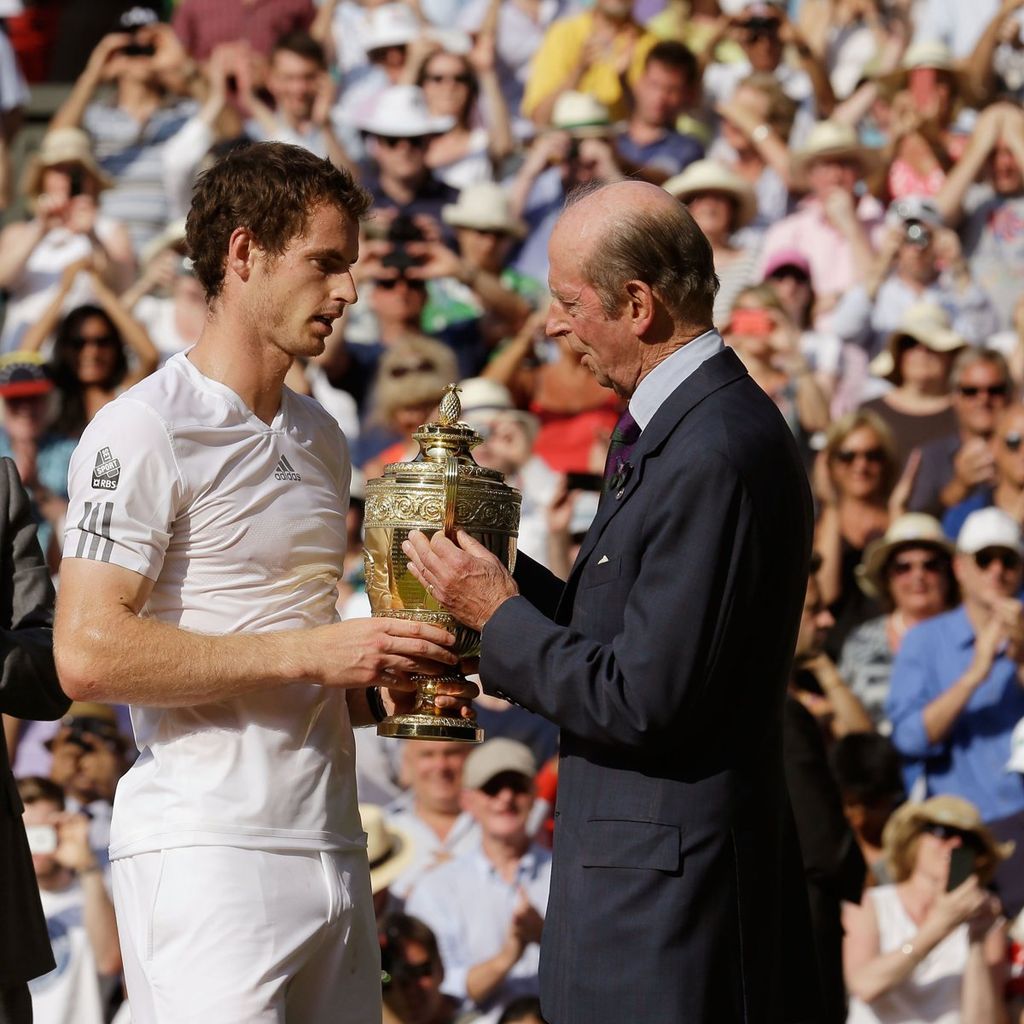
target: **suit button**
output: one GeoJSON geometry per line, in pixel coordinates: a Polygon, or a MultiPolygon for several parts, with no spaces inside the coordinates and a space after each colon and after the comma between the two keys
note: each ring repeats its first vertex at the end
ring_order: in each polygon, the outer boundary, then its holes
{"type": "Polygon", "coordinates": [[[560,811],[556,810],[557,811],[554,811],[553,817],[557,819],[558,818],[560,817],[560,811]]]}

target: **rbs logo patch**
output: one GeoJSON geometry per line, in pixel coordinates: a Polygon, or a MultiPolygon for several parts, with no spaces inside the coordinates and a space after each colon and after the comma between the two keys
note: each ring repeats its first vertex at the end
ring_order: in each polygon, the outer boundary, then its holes
{"type": "Polygon", "coordinates": [[[118,459],[113,456],[110,447],[103,447],[97,454],[92,477],[92,488],[111,491],[116,489],[119,480],[121,465],[118,459]]]}

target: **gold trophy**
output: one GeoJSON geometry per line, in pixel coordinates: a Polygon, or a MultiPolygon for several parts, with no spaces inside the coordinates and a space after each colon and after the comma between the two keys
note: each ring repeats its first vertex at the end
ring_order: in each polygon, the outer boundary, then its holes
{"type": "MultiPolygon", "coordinates": [[[[466,531],[507,565],[510,572],[514,566],[522,494],[504,483],[502,473],[478,466],[469,451],[484,439],[467,424],[460,422],[461,406],[456,385],[450,384],[440,404],[438,421],[425,424],[413,435],[421,447],[414,461],[388,464],[382,477],[367,482],[364,527],[364,550],[366,587],[373,615],[420,620],[442,626],[455,635],[454,651],[462,658],[479,655],[480,634],[459,622],[439,605],[410,571],[402,544],[413,529],[430,535],[441,529],[453,540],[459,529],[466,531]]],[[[390,716],[377,726],[379,735],[402,738],[480,742],[484,733],[473,718],[447,715],[435,705],[439,684],[458,684],[458,695],[469,701],[478,691],[458,670],[447,668],[443,675],[414,675],[417,688],[415,707],[410,713],[390,716]]]]}

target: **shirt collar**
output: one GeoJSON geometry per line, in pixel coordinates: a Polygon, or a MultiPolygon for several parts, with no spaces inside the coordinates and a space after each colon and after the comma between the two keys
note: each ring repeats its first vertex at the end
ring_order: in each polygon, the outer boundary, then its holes
{"type": "Polygon", "coordinates": [[[646,428],[664,401],[704,362],[724,349],[724,343],[717,330],[711,329],[680,347],[653,369],[641,380],[629,402],[629,411],[642,430],[646,428]]]}

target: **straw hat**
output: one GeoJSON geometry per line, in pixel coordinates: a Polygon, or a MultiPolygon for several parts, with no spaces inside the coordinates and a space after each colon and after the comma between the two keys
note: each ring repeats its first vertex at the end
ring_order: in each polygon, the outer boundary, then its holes
{"type": "Polygon", "coordinates": [[[369,134],[393,138],[413,138],[445,133],[455,125],[455,118],[451,116],[433,116],[428,110],[422,89],[414,85],[394,85],[382,91],[369,111],[364,114],[357,125],[361,130],[369,134]]]}
{"type": "Polygon", "coordinates": [[[521,239],[526,233],[526,224],[512,215],[508,193],[499,185],[488,181],[465,186],[460,192],[456,203],[445,205],[442,209],[442,220],[448,225],[485,231],[499,231],[521,239]]]}
{"type": "Polygon", "coordinates": [[[935,352],[950,352],[964,347],[966,343],[958,333],[952,330],[948,314],[937,304],[925,301],[917,303],[907,309],[899,326],[888,338],[886,348],[869,363],[869,372],[878,377],[899,383],[898,356],[899,341],[904,337],[909,337],[935,352]]]}
{"type": "Polygon", "coordinates": [[[591,94],[574,91],[568,91],[561,94],[555,102],[552,113],[551,122],[553,129],[567,132],[576,138],[597,137],[607,136],[611,128],[611,120],[608,108],[591,94]]]}
{"type": "Polygon", "coordinates": [[[369,863],[372,894],[376,894],[389,886],[412,862],[415,856],[415,848],[411,836],[403,830],[385,821],[381,807],[368,804],[359,804],[359,810],[363,829],[367,836],[367,856],[369,863]]]}
{"type": "Polygon", "coordinates": [[[982,886],[990,881],[999,862],[1008,859],[1016,848],[1013,842],[999,843],[983,822],[977,808],[967,800],[951,795],[939,795],[919,803],[905,803],[892,814],[883,831],[883,846],[894,880],[901,881],[910,876],[914,865],[909,861],[910,845],[928,824],[939,824],[972,833],[978,837],[982,850],[976,863],[976,872],[982,886]]]}
{"type": "Polygon", "coordinates": [[[957,64],[949,47],[939,40],[923,40],[914,43],[908,47],[897,70],[876,76],[877,84],[897,92],[906,87],[910,71],[925,68],[950,73],[956,77],[958,86],[966,82],[966,77],[957,64]]]}
{"type": "Polygon", "coordinates": [[[853,127],[830,120],[818,121],[810,130],[802,147],[793,153],[793,168],[795,173],[805,174],[810,163],[818,158],[855,159],[860,163],[862,174],[867,174],[876,164],[876,154],[862,145],[853,127]]]}
{"type": "Polygon", "coordinates": [[[372,404],[374,421],[387,424],[398,409],[409,406],[439,402],[448,384],[458,379],[457,363],[453,350],[447,345],[428,337],[412,336],[404,339],[386,350],[379,361],[372,394],[372,404]]]}
{"type": "Polygon", "coordinates": [[[176,248],[184,244],[186,240],[186,219],[182,217],[169,222],[160,233],[146,243],[141,252],[140,259],[143,266],[147,266],[158,256],[167,249],[176,248]]]}
{"type": "Polygon", "coordinates": [[[720,192],[728,194],[736,203],[736,217],[732,230],[737,230],[753,220],[757,212],[756,196],[751,186],[729,168],[711,159],[701,159],[690,164],[679,174],[671,178],[662,185],[669,194],[685,203],[695,195],[704,192],[720,192]]]}
{"type": "Polygon", "coordinates": [[[40,192],[43,171],[47,168],[65,164],[78,164],[94,179],[101,190],[114,187],[114,179],[101,168],[93,156],[90,139],[86,132],[78,128],[69,127],[52,130],[43,137],[39,150],[32,156],[27,166],[23,183],[23,192],[35,198],[40,192]]]}
{"type": "Polygon", "coordinates": [[[869,597],[877,599],[886,597],[887,588],[884,577],[885,568],[891,555],[898,548],[925,546],[935,548],[952,557],[955,547],[945,535],[939,522],[934,517],[921,513],[907,513],[894,520],[884,535],[869,544],[865,550],[861,563],[856,568],[856,580],[861,590],[869,597]]]}

